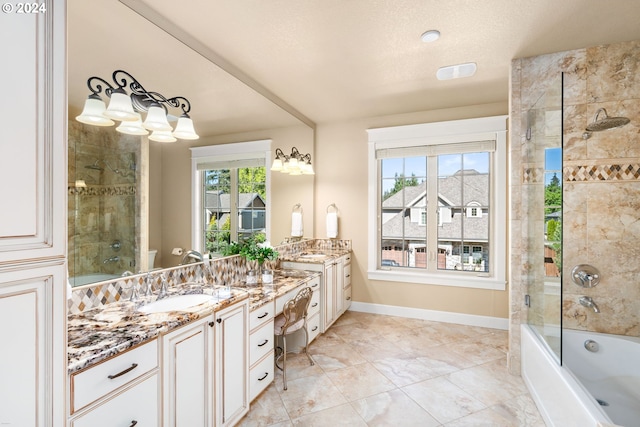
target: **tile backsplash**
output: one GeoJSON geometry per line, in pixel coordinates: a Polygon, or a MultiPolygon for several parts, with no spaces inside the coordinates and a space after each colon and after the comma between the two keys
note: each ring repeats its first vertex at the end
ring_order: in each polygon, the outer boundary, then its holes
{"type": "MultiPolygon", "coordinates": [[[[131,290],[135,282],[142,285],[145,275],[125,276],[111,281],[74,288],[68,303],[68,314],[74,314],[95,308],[99,306],[129,298],[131,290]]],[[[211,260],[211,271],[217,284],[223,285],[236,283],[242,281],[246,275],[249,265],[243,257],[237,255],[211,260]]],[[[202,264],[192,264],[163,269],[155,270],[149,273],[155,292],[159,289],[163,275],[170,286],[191,281],[201,281],[203,273],[202,264]]],[[[303,240],[274,247],[283,258],[298,254],[308,250],[351,250],[351,240],[316,239],[312,240],[303,240]]],[[[277,267],[278,261],[266,261],[265,266],[273,268],[277,267]]]]}

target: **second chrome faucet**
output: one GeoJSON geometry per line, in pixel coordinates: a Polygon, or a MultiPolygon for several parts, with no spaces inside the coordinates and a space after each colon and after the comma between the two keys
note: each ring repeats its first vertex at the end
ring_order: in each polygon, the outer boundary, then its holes
{"type": "Polygon", "coordinates": [[[596,303],[595,303],[591,297],[585,296],[583,296],[579,298],[579,303],[584,306],[588,308],[590,308],[596,313],[600,313],[600,310],[596,303]]]}

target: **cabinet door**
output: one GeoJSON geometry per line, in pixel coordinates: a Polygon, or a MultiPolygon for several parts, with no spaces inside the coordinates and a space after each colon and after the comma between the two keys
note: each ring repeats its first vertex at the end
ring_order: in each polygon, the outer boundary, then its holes
{"type": "Polygon", "coordinates": [[[324,282],[324,298],[323,323],[324,321],[323,332],[327,330],[335,320],[335,263],[332,263],[325,266],[324,277],[323,276],[324,282]]]}
{"type": "Polygon", "coordinates": [[[205,319],[183,327],[165,336],[163,341],[164,363],[164,422],[166,426],[207,426],[209,417],[213,419],[209,409],[213,407],[211,383],[213,379],[212,359],[209,355],[209,347],[212,343],[213,335],[213,315],[205,319]]]}
{"type": "Polygon", "coordinates": [[[249,406],[249,332],[248,328],[249,318],[249,310],[248,299],[243,302],[236,304],[215,313],[215,349],[216,417],[218,426],[233,425],[248,412],[249,406]]]}
{"type": "Polygon", "coordinates": [[[66,134],[67,118],[66,91],[66,13],[64,1],[44,0],[38,3],[47,8],[45,13],[21,14],[11,13],[0,13],[0,37],[3,41],[2,58],[4,64],[2,93],[4,101],[0,107],[2,122],[2,139],[0,146],[0,197],[4,206],[0,211],[0,266],[14,262],[59,257],[62,263],[65,255],[67,238],[66,231],[66,134]]]}
{"type": "MultiPolygon", "coordinates": [[[[0,353],[0,425],[27,426],[62,425],[51,422],[51,415],[47,414],[47,404],[52,378],[59,387],[58,392],[64,389],[64,377],[66,373],[62,368],[59,350],[64,350],[64,334],[56,334],[54,328],[61,323],[53,315],[61,315],[60,310],[50,310],[54,303],[61,305],[62,301],[53,299],[53,287],[64,287],[64,266],[44,267],[0,273],[0,345],[2,349],[0,353]],[[57,343],[49,343],[52,338],[58,339],[57,343]],[[60,349],[55,352],[51,349],[60,349]]],[[[64,414],[64,399],[56,409],[64,414]]]]}
{"type": "Polygon", "coordinates": [[[71,423],[71,427],[106,427],[121,426],[125,427],[140,426],[159,426],[158,401],[158,376],[157,371],[153,376],[117,394],[111,399],[101,404],[90,411],[74,419],[71,423]]]}
{"type": "Polygon", "coordinates": [[[344,310],[344,291],[343,287],[344,281],[344,262],[342,257],[335,263],[335,299],[336,303],[335,308],[335,316],[334,321],[343,314],[344,310]]]}

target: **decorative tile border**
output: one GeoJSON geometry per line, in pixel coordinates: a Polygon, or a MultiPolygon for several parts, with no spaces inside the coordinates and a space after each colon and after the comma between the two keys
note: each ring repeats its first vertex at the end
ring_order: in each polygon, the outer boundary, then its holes
{"type": "Polygon", "coordinates": [[[563,169],[563,180],[570,182],[603,181],[627,181],[640,179],[640,164],[636,163],[628,163],[626,164],[590,165],[565,166],[563,169]]]}
{"type": "MultiPolygon", "coordinates": [[[[135,279],[141,285],[146,275],[142,274],[93,285],[89,285],[74,289],[68,303],[68,314],[76,314],[106,304],[129,298],[131,289],[135,279]]],[[[249,266],[244,258],[238,255],[211,260],[211,270],[215,283],[222,284],[240,282],[246,275],[249,266]]],[[[151,271],[149,275],[154,290],[159,290],[163,274],[169,287],[188,282],[201,280],[203,273],[201,263],[151,271]]],[[[351,250],[351,240],[321,239],[304,240],[275,247],[282,257],[296,255],[309,249],[328,250],[351,250]]],[[[275,268],[278,261],[266,261],[265,268],[275,268]]]]}
{"type": "Polygon", "coordinates": [[[127,184],[122,185],[102,186],[95,186],[89,185],[85,187],[68,186],[68,195],[97,196],[109,196],[136,195],[137,190],[135,185],[127,184]]]}
{"type": "Polygon", "coordinates": [[[544,175],[544,169],[539,167],[523,167],[522,182],[525,183],[538,183],[543,181],[544,175]]]}
{"type": "MultiPolygon", "coordinates": [[[[563,167],[563,181],[568,182],[610,181],[621,181],[640,180],[640,163],[620,163],[622,164],[586,165],[571,165],[563,167]]],[[[544,169],[539,167],[524,167],[522,170],[522,184],[530,184],[543,182],[544,176],[544,169]]]]}

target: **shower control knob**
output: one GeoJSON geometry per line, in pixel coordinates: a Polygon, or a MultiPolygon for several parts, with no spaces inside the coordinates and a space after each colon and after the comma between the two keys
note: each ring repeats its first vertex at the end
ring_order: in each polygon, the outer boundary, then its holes
{"type": "Polygon", "coordinates": [[[581,264],[576,266],[572,269],[571,276],[573,282],[577,285],[584,288],[591,288],[595,286],[599,283],[600,279],[600,274],[598,270],[594,267],[590,265],[585,264],[581,264]]]}

